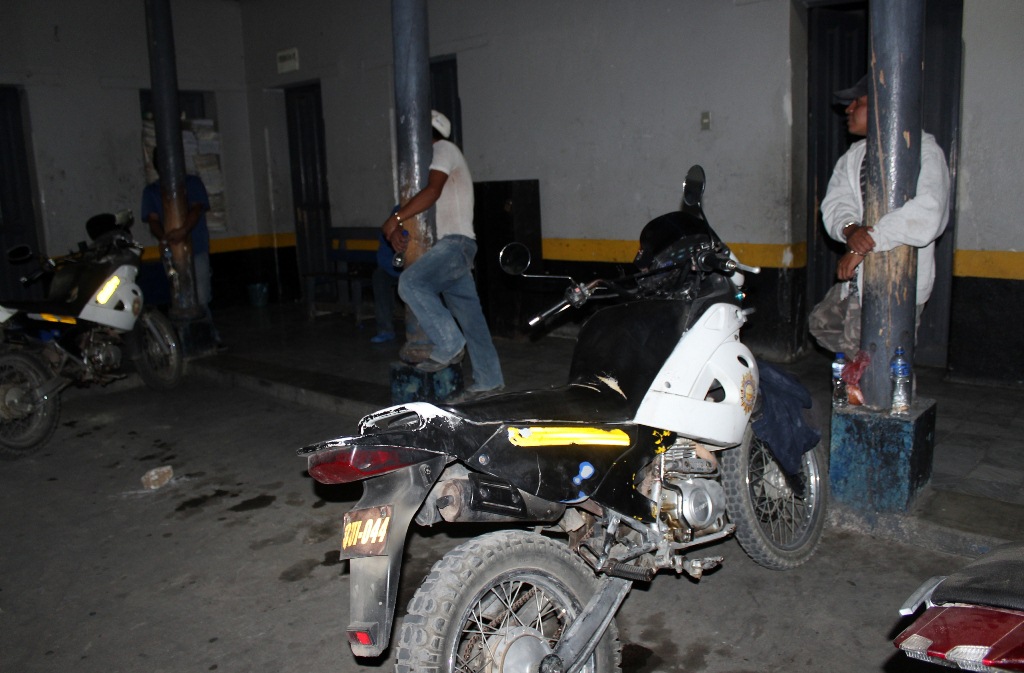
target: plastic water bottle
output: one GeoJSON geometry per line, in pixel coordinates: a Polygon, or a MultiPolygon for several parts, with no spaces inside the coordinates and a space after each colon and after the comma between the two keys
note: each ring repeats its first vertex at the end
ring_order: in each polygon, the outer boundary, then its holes
{"type": "Polygon", "coordinates": [[[909,416],[912,399],[912,377],[910,361],[906,358],[903,347],[897,347],[894,356],[890,362],[890,376],[892,387],[892,393],[891,414],[895,416],[909,416]]]}
{"type": "Polygon", "coordinates": [[[846,384],[843,374],[846,364],[845,355],[841,352],[837,352],[836,357],[832,364],[832,404],[833,408],[845,408],[848,403],[848,398],[846,384]]]}
{"type": "MultiPolygon", "coordinates": [[[[400,268],[404,267],[404,262],[405,252],[404,251],[400,252],[396,252],[393,257],[392,262],[392,266],[395,268],[400,268]]],[[[409,232],[403,229],[401,234],[405,237],[409,237],[409,232]]]]}

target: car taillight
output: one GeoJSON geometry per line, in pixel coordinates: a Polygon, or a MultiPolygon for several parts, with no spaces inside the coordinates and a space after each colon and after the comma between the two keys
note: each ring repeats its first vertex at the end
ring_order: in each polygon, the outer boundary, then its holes
{"type": "Polygon", "coordinates": [[[437,454],[421,450],[402,447],[360,446],[347,446],[334,449],[322,450],[308,456],[308,473],[319,482],[326,484],[339,484],[362,480],[426,461],[437,454]]]}

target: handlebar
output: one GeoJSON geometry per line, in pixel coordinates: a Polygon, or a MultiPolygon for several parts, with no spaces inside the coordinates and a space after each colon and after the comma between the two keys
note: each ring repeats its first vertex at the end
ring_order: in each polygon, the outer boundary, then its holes
{"type": "MultiPolygon", "coordinates": [[[[739,271],[756,274],[761,272],[759,267],[742,264],[727,252],[710,248],[699,251],[694,251],[685,263],[639,275],[648,275],[668,272],[675,268],[692,266],[698,268],[705,273],[719,273],[730,276],[739,271]]],[[[595,289],[603,285],[622,295],[631,294],[612,282],[601,279],[596,279],[587,283],[572,283],[566,290],[563,299],[554,305],[530,318],[527,325],[534,327],[568,308],[578,308],[584,305],[591,297],[595,289]]]]}
{"type": "Polygon", "coordinates": [[[594,291],[600,284],[605,282],[600,279],[596,279],[588,283],[574,283],[567,288],[563,299],[551,307],[529,319],[528,326],[533,327],[566,309],[570,307],[577,308],[581,307],[590,298],[594,291]]]}

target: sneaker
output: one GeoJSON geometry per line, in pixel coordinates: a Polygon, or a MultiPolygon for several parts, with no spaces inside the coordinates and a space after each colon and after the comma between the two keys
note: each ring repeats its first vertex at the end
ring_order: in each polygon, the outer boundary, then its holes
{"type": "Polygon", "coordinates": [[[440,371],[450,366],[458,363],[462,361],[465,355],[465,348],[463,347],[453,358],[445,362],[443,362],[430,358],[421,362],[416,365],[417,369],[421,371],[431,373],[440,371]]]}
{"type": "Polygon", "coordinates": [[[374,344],[379,344],[391,342],[395,340],[396,336],[394,332],[380,332],[371,338],[370,342],[374,344]]]}

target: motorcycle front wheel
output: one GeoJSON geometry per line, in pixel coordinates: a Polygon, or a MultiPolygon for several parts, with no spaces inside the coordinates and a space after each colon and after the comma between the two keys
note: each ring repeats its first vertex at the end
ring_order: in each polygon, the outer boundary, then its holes
{"type": "MultiPolygon", "coordinates": [[[[518,531],[499,531],[472,539],[447,553],[432,569],[412,599],[400,633],[396,658],[396,673],[438,672],[443,673],[507,673],[513,671],[537,671],[542,658],[551,652],[559,639],[597,590],[597,580],[593,572],[563,544],[537,534],[518,531]]],[[[620,655],[617,631],[613,621],[582,671],[602,673],[618,670],[620,655]]]]}
{"type": "Polygon", "coordinates": [[[786,475],[772,454],[769,445],[758,437],[749,424],[739,447],[720,452],[719,456],[730,519],[736,524],[736,538],[749,557],[761,566],[778,570],[791,569],[807,561],[816,550],[825,523],[828,494],[828,449],[820,443],[803,455],[800,474],[796,478],[786,475]]]}
{"type": "Polygon", "coordinates": [[[35,391],[52,377],[43,364],[29,354],[13,352],[0,355],[0,458],[15,459],[31,454],[43,446],[50,438],[56,429],[60,413],[60,397],[55,393],[42,400],[35,400],[35,391]]]}
{"type": "Polygon", "coordinates": [[[145,384],[154,390],[169,390],[175,388],[181,381],[184,371],[184,359],[178,334],[170,320],[157,310],[145,310],[139,318],[132,333],[132,338],[136,339],[133,360],[137,371],[145,384]]]}

